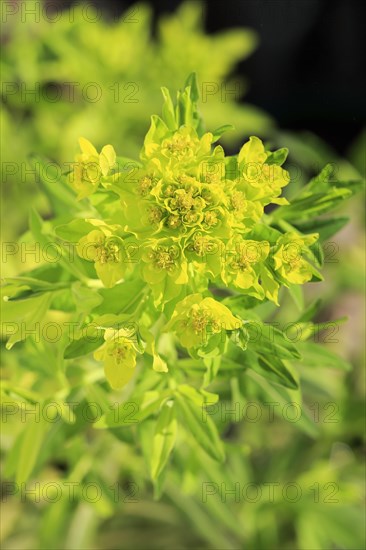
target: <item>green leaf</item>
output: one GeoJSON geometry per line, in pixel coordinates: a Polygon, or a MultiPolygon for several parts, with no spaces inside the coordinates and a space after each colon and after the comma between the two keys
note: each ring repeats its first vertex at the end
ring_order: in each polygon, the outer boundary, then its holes
{"type": "MultiPolygon", "coordinates": [[[[323,267],[324,263],[324,253],[323,248],[320,243],[321,242],[317,242],[308,248],[310,255],[310,260],[314,263],[319,267],[323,267]]],[[[314,275],[316,276],[316,280],[322,280],[322,276],[320,273],[316,272],[317,273],[313,273],[313,277],[311,281],[313,281],[314,275]]]]}
{"type": "Polygon", "coordinates": [[[199,89],[195,73],[191,73],[186,82],[184,90],[177,93],[177,102],[175,112],[175,117],[178,127],[182,125],[191,125],[196,129],[199,136],[203,135],[203,121],[197,109],[197,104],[199,97],[199,89]]]}
{"type": "MultiPolygon", "coordinates": [[[[70,250],[62,246],[62,243],[57,242],[53,236],[46,231],[46,224],[35,209],[31,209],[29,216],[29,223],[31,230],[36,242],[44,245],[52,243],[58,251],[62,253],[62,256],[59,261],[60,265],[67,271],[78,278],[82,278],[85,276],[82,261],[74,255],[72,262],[70,259],[70,250]]],[[[84,264],[88,264],[88,262],[84,262],[84,264]]]]}
{"type": "Polygon", "coordinates": [[[95,227],[84,219],[74,219],[68,223],[55,227],[55,232],[59,237],[68,242],[76,243],[84,236],[93,229],[95,229],[95,227]]]}
{"type": "Polygon", "coordinates": [[[356,180],[338,180],[336,176],[337,171],[337,167],[335,163],[329,163],[323,168],[319,174],[310,180],[310,182],[302,189],[306,193],[315,190],[318,192],[323,191],[325,192],[333,188],[346,189],[353,195],[359,191],[364,187],[365,181],[364,179],[356,180]]]}
{"type": "Polygon", "coordinates": [[[327,163],[322,169],[319,174],[312,178],[309,182],[304,188],[305,192],[316,190],[317,192],[322,191],[327,191],[331,185],[335,183],[335,163],[327,163]]]}
{"type": "Polygon", "coordinates": [[[48,161],[37,155],[31,155],[29,158],[30,165],[36,170],[37,177],[42,189],[45,193],[51,204],[53,211],[57,214],[63,215],[65,211],[72,212],[80,211],[84,208],[81,202],[77,201],[75,193],[67,186],[64,176],[60,174],[61,168],[54,162],[48,161]]]}
{"type": "Polygon", "coordinates": [[[307,307],[296,321],[296,323],[302,323],[310,321],[315,317],[320,310],[322,305],[322,300],[320,299],[316,299],[307,307]]]}
{"type": "MultiPolygon", "coordinates": [[[[217,356],[215,350],[215,356],[211,357],[206,355],[203,360],[206,367],[206,371],[204,376],[202,385],[205,387],[215,380],[221,364],[221,355],[217,356]]],[[[211,340],[212,345],[216,347],[215,340],[213,337],[211,340]]],[[[208,346],[205,350],[205,354],[208,350],[208,346]]]]}
{"type": "Polygon", "coordinates": [[[289,369],[285,364],[279,357],[273,356],[267,356],[262,354],[258,354],[257,362],[253,364],[253,369],[256,370],[265,377],[281,385],[291,389],[298,389],[298,383],[293,376],[289,369]]]}
{"type": "Polygon", "coordinates": [[[165,122],[170,130],[173,131],[177,129],[177,123],[175,118],[175,114],[173,102],[171,98],[170,93],[168,89],[162,86],[161,90],[164,98],[164,101],[162,111],[162,117],[165,122]]]}
{"type": "Polygon", "coordinates": [[[45,292],[55,292],[69,287],[68,283],[52,283],[31,277],[23,276],[25,277],[10,277],[4,279],[4,284],[1,291],[1,295],[10,298],[12,302],[16,300],[34,297],[45,292]]]}
{"type": "Polygon", "coordinates": [[[14,478],[16,474],[18,463],[21,457],[21,451],[26,431],[23,429],[16,437],[5,459],[3,469],[3,476],[6,478],[14,478]]]}
{"type": "Polygon", "coordinates": [[[179,384],[178,389],[179,393],[183,395],[189,399],[197,406],[202,408],[204,406],[208,404],[218,403],[219,395],[206,391],[202,389],[198,390],[191,386],[187,384],[179,384]]]}
{"type": "MultiPolygon", "coordinates": [[[[249,348],[255,351],[259,354],[265,353],[269,355],[276,356],[286,359],[300,358],[300,354],[293,342],[288,339],[283,332],[271,324],[255,323],[254,326],[254,332],[251,343],[249,341],[249,348]]],[[[250,331],[251,324],[250,322],[246,324],[246,328],[250,331]]]]}
{"type": "Polygon", "coordinates": [[[322,345],[311,342],[302,342],[298,344],[302,355],[302,364],[306,367],[333,368],[348,371],[352,370],[352,365],[346,360],[322,345]]]}
{"type": "Polygon", "coordinates": [[[232,334],[232,338],[235,343],[244,351],[247,349],[249,340],[249,334],[245,327],[241,326],[237,331],[232,334]]]}
{"type": "Polygon", "coordinates": [[[304,307],[304,295],[303,288],[299,285],[289,285],[288,289],[291,296],[299,311],[302,311],[304,307]]]}
{"type": "Polygon", "coordinates": [[[291,204],[280,207],[273,213],[273,219],[292,220],[297,224],[306,222],[307,220],[325,213],[335,208],[347,198],[348,198],[358,191],[364,185],[364,181],[337,181],[334,175],[334,164],[329,164],[324,167],[320,173],[301,189],[297,196],[292,200],[291,204]]]}
{"type": "Polygon", "coordinates": [[[151,122],[150,127],[145,137],[144,141],[145,145],[152,143],[158,143],[169,133],[169,129],[163,120],[157,115],[151,115],[151,122]]]}
{"type": "Polygon", "coordinates": [[[92,327],[88,327],[88,333],[78,339],[73,340],[70,344],[68,344],[64,351],[63,359],[71,359],[84,356],[94,351],[100,347],[104,342],[104,338],[100,331],[92,327]]]}
{"type": "Polygon", "coordinates": [[[349,217],[342,216],[337,218],[323,219],[309,220],[297,223],[294,220],[294,227],[299,231],[306,234],[315,232],[319,233],[319,237],[320,241],[324,241],[330,238],[344,227],[349,221],[349,217]]]}
{"type": "Polygon", "coordinates": [[[162,406],[156,426],[152,445],[151,468],[151,475],[154,480],[158,478],[165,467],[167,463],[175,444],[177,433],[177,425],[175,403],[171,399],[162,406]]]}
{"type": "Polygon", "coordinates": [[[266,240],[272,245],[276,244],[277,240],[281,237],[283,233],[272,227],[260,224],[258,224],[249,232],[247,238],[259,241],[266,240]]]}
{"type": "Polygon", "coordinates": [[[236,128],[234,126],[230,124],[226,124],[219,127],[215,130],[212,132],[213,136],[213,143],[217,141],[221,138],[223,134],[227,132],[228,131],[233,130],[236,128]]]}
{"type": "Polygon", "coordinates": [[[44,233],[44,222],[38,212],[32,207],[29,211],[29,226],[35,240],[35,241],[41,245],[47,244],[51,240],[44,233]]]}
{"type": "Polygon", "coordinates": [[[265,162],[266,164],[271,165],[275,165],[282,166],[286,160],[288,155],[289,151],[287,148],[281,148],[276,151],[272,152],[269,153],[265,162]]]}
{"type": "Polygon", "coordinates": [[[112,428],[117,427],[130,427],[139,423],[158,411],[161,405],[164,401],[172,396],[172,390],[166,390],[162,392],[154,391],[146,391],[143,396],[130,398],[131,400],[121,404],[116,408],[103,415],[93,426],[98,429],[112,428]]]}
{"type": "Polygon", "coordinates": [[[73,298],[75,302],[77,311],[83,313],[88,313],[92,310],[99,306],[103,301],[102,296],[94,289],[85,286],[78,281],[73,283],[71,287],[72,293],[73,298]]]}
{"type": "Polygon", "coordinates": [[[190,87],[186,87],[183,92],[178,92],[177,99],[176,114],[176,118],[178,123],[178,127],[182,125],[194,126],[194,117],[193,119],[194,108],[191,97],[191,91],[190,87]]]}
{"type": "Polygon", "coordinates": [[[191,433],[191,434],[198,444],[216,461],[223,462],[225,458],[224,448],[218,434],[217,429],[211,418],[208,416],[203,420],[202,408],[197,407],[191,401],[177,391],[177,404],[186,430],[191,433]]]}
{"type": "Polygon", "coordinates": [[[37,421],[35,420],[28,422],[24,429],[24,436],[23,436],[19,451],[19,457],[16,472],[16,483],[20,484],[27,482],[34,469],[48,427],[46,421],[41,417],[37,421]]]}
{"type": "Polygon", "coordinates": [[[5,330],[5,334],[10,333],[10,337],[6,345],[6,349],[10,349],[14,344],[27,338],[33,332],[36,338],[42,333],[40,326],[49,307],[53,295],[47,291],[41,294],[24,300],[6,301],[2,306],[2,324],[5,330]]]}
{"type": "Polygon", "coordinates": [[[273,217],[291,221],[304,220],[323,214],[335,208],[347,198],[351,196],[351,191],[347,189],[335,189],[335,188],[328,193],[313,193],[307,196],[301,197],[293,200],[290,205],[285,205],[280,207],[273,213],[273,217]]]}
{"type": "Polygon", "coordinates": [[[98,294],[103,297],[103,302],[96,307],[93,311],[93,313],[100,314],[108,313],[117,315],[123,312],[129,312],[134,310],[140,303],[141,297],[146,285],[146,283],[140,279],[136,279],[136,280],[124,282],[116,285],[114,287],[106,289],[99,289],[98,294]]]}
{"type": "MultiPolygon", "coordinates": [[[[262,397],[263,401],[274,401],[279,404],[279,407],[274,407],[274,413],[282,418],[283,418],[283,411],[284,407],[292,403],[295,403],[300,406],[302,405],[302,397],[299,389],[295,390],[291,390],[280,386],[274,385],[263,377],[263,376],[253,371],[249,370],[242,376],[242,381],[245,387],[246,381],[245,377],[249,377],[264,393],[262,397]]],[[[313,421],[304,408],[303,406],[301,409],[301,416],[297,422],[292,424],[294,425],[312,437],[317,437],[319,433],[319,428],[313,421]]]]}
{"type": "MultiPolygon", "coordinates": [[[[249,344],[248,348],[245,352],[237,348],[231,348],[230,357],[224,359],[226,364],[229,361],[241,365],[241,369],[251,369],[257,372],[272,382],[291,389],[298,389],[298,383],[291,368],[282,360],[281,355],[292,359],[294,358],[291,346],[288,350],[283,346],[275,346],[272,342],[272,347],[257,343],[255,345],[249,344]]],[[[296,349],[296,356],[299,357],[298,351],[296,349]]]]}
{"type": "Polygon", "coordinates": [[[128,173],[131,173],[131,169],[141,168],[142,164],[138,161],[137,160],[122,156],[117,156],[116,159],[115,172],[127,171],[128,169],[128,173]]]}
{"type": "Polygon", "coordinates": [[[185,83],[185,88],[190,87],[190,93],[191,101],[195,103],[199,101],[200,97],[199,90],[196,73],[192,72],[188,77],[185,83]]]}

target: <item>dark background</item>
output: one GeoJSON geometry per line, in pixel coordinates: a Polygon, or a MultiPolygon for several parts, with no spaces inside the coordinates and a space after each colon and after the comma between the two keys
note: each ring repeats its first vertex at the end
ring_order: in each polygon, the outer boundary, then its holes
{"type": "MultiPolygon", "coordinates": [[[[358,0],[222,0],[204,2],[207,11],[206,28],[209,33],[241,25],[256,29],[260,38],[259,46],[252,56],[239,65],[237,72],[249,78],[250,88],[244,100],[264,109],[276,119],[281,128],[293,130],[310,130],[321,137],[342,154],[346,153],[348,147],[357,137],[364,126],[366,118],[365,100],[366,94],[363,61],[365,46],[366,1],[358,0]]],[[[86,0],[114,17],[136,2],[112,0],[86,0]]],[[[151,3],[156,15],[173,11],[181,2],[177,0],[162,0],[151,3]]],[[[71,0],[59,0],[60,4],[67,7],[75,3],[71,0]]]]}

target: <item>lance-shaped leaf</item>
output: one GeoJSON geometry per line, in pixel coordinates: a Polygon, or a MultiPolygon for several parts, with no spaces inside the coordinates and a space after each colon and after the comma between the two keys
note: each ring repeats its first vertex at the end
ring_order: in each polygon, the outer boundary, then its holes
{"type": "Polygon", "coordinates": [[[21,446],[19,450],[19,456],[16,469],[16,482],[19,484],[26,483],[31,475],[34,468],[46,434],[50,427],[42,416],[38,422],[35,420],[28,422],[24,429],[24,433],[21,440],[21,446]]]}
{"type": "Polygon", "coordinates": [[[138,424],[153,414],[156,413],[164,401],[170,398],[172,394],[172,390],[166,390],[162,392],[156,391],[146,391],[142,397],[135,397],[124,403],[122,403],[117,407],[103,415],[92,427],[99,429],[123,427],[130,427],[138,424]]]}
{"type": "Polygon", "coordinates": [[[170,400],[165,403],[161,409],[156,427],[152,445],[151,468],[151,475],[154,480],[158,478],[166,465],[176,442],[177,430],[176,406],[174,401],[170,400]]]}
{"type": "Polygon", "coordinates": [[[208,415],[204,420],[201,407],[198,407],[194,404],[185,396],[177,392],[177,404],[182,417],[185,428],[202,448],[216,461],[223,462],[225,458],[225,452],[216,427],[212,419],[208,415]]]}

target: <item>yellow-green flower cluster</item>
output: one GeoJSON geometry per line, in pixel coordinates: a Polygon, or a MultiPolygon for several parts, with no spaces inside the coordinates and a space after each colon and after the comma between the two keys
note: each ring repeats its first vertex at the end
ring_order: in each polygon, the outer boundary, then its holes
{"type": "Polygon", "coordinates": [[[223,345],[226,341],[226,332],[229,331],[237,330],[241,327],[242,323],[238,318],[234,317],[229,309],[224,305],[209,297],[203,298],[202,294],[197,293],[188,296],[177,304],[172,317],[165,327],[165,330],[174,332],[177,336],[182,346],[188,349],[202,349],[206,352],[214,349],[218,352],[222,350],[223,345]]]}
{"type": "Polygon", "coordinates": [[[141,153],[141,163],[135,163],[131,171],[109,172],[116,159],[112,146],[105,146],[100,155],[85,139],[81,140],[82,154],[78,156],[74,174],[74,185],[81,198],[97,190],[101,177],[103,187],[119,198],[113,208],[114,231],[107,226],[91,232],[78,242],[79,255],[95,262],[97,273],[106,286],[112,286],[124,277],[126,266],[122,260],[123,236],[135,237],[138,249],[137,274],[152,288],[156,305],[161,305],[180,295],[191,279],[195,281],[195,288],[206,289],[209,281],[233,287],[259,300],[268,299],[278,302],[279,285],[302,284],[310,280],[315,272],[313,267],[305,258],[310,246],[316,241],[316,235],[300,236],[295,233],[280,234],[275,242],[260,237],[264,211],[268,204],[287,204],[286,198],[280,197],[283,187],[289,183],[288,172],[271,161],[272,155],[257,137],[252,137],[242,147],[237,157],[226,157],[221,145],[214,146],[214,136],[209,131],[200,135],[194,125],[183,125],[171,130],[165,121],[155,115],[141,153]],[[96,183],[89,177],[90,165],[100,167],[100,176],[96,183]],[[93,243],[86,256],[86,243],[93,243]],[[81,167],[85,175],[80,177],[81,167]]]}
{"type": "Polygon", "coordinates": [[[171,237],[184,242],[184,248],[192,244],[195,233],[199,231],[206,235],[218,238],[224,242],[238,234],[246,234],[261,218],[265,206],[271,203],[283,204],[286,200],[278,198],[282,189],[289,181],[288,173],[279,166],[264,164],[267,156],[262,143],[258,138],[252,137],[241,149],[236,164],[228,165],[228,161],[221,146],[215,146],[212,151],[213,133],[206,133],[199,139],[195,128],[183,126],[173,133],[161,122],[158,128],[154,121],[146,138],[141,157],[143,166],[135,171],[133,178],[121,177],[119,191],[126,231],[134,233],[137,237],[152,236],[156,238],[171,237]]]}
{"type": "MultiPolygon", "coordinates": [[[[237,156],[226,156],[222,146],[215,144],[223,131],[204,132],[196,107],[194,81],[190,86],[178,94],[175,108],[167,90],[163,89],[164,98],[163,117],[153,116],[138,162],[124,160],[120,162],[111,146],[104,147],[99,155],[86,139],[79,141],[83,152],[78,158],[71,181],[80,198],[96,193],[96,198],[90,198],[104,220],[87,220],[94,227],[78,241],[77,250],[81,258],[94,262],[96,273],[106,287],[110,287],[127,278],[141,279],[151,291],[154,307],[164,311],[168,319],[166,329],[176,333],[181,344],[193,355],[222,352],[231,330],[239,330],[242,321],[232,315],[229,309],[209,295],[209,285],[228,288],[259,301],[271,300],[278,304],[279,287],[307,282],[320,276],[307,258],[313,258],[311,249],[318,235],[301,235],[293,230],[288,231],[268,225],[268,216],[264,215],[266,206],[289,204],[280,194],[289,181],[289,173],[281,167],[287,155],[282,152],[270,153],[258,137],[251,137],[243,146],[237,156]],[[128,250],[132,241],[135,246],[135,262],[131,264],[128,250]],[[90,174],[91,165],[98,167],[98,177],[93,179],[90,174]]],[[[124,380],[130,373],[135,356],[134,348],[120,335],[109,339],[96,356],[105,360],[106,370],[116,368],[115,376],[124,380]],[[128,358],[127,371],[122,376],[118,364],[128,358]]],[[[154,351],[154,365],[160,360],[154,351]]],[[[120,383],[107,375],[113,385],[120,383]]]]}

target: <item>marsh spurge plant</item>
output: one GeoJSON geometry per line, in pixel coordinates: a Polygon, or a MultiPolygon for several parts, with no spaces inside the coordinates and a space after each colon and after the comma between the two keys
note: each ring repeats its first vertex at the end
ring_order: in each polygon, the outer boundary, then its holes
{"type": "MultiPolygon", "coordinates": [[[[119,171],[116,154],[111,145],[105,146],[100,153],[84,138],[80,139],[81,151],[69,180],[81,199],[100,191],[100,218],[71,222],[66,230],[85,233],[79,240],[76,247],[78,255],[83,259],[94,263],[96,274],[106,288],[123,288],[122,280],[140,281],[145,301],[138,314],[112,320],[114,326],[119,322],[134,323],[136,328],[131,336],[126,329],[106,328],[104,335],[106,343],[94,353],[95,358],[103,361],[107,378],[113,388],[121,388],[133,377],[137,355],[153,354],[153,369],[166,373],[170,368],[157,351],[160,334],[168,332],[189,356],[207,358],[220,357],[228,348],[229,340],[244,347],[246,339],[245,321],[237,310],[215,299],[215,288],[227,288],[260,301],[268,299],[278,304],[278,291],[282,285],[301,284],[321,276],[305,258],[313,256],[309,247],[318,239],[318,234],[300,235],[293,230],[282,234],[268,228],[263,219],[265,207],[270,204],[287,204],[287,199],[280,197],[283,187],[289,183],[288,173],[279,166],[286,158],[286,151],[267,152],[259,138],[253,137],[244,144],[236,158],[228,158],[220,145],[213,146],[225,128],[212,133],[203,131],[196,109],[192,87],[188,86],[178,97],[175,109],[168,90],[164,89],[163,119],[154,115],[140,157],[142,162],[123,172],[119,171]],[[153,328],[160,319],[168,320],[157,332],[153,328]]],[[[63,236],[63,227],[56,232],[63,236]]]]}
{"type": "MultiPolygon", "coordinates": [[[[33,212],[30,223],[33,236],[43,245],[55,244],[63,251],[57,264],[42,265],[21,278],[8,280],[5,290],[11,319],[25,318],[29,328],[42,321],[48,310],[62,312],[69,319],[61,340],[55,344],[62,348],[57,360],[64,382],[64,395],[92,380],[96,387],[116,389],[120,405],[112,411],[101,405],[105,413],[94,427],[102,429],[130,428],[143,451],[159,491],[161,476],[179,435],[183,442],[199,446],[215,460],[224,461],[225,453],[213,415],[202,415],[204,407],[218,403],[220,393],[245,396],[253,381],[264,388],[280,387],[285,401],[301,401],[297,370],[292,363],[314,356],[314,344],[306,342],[318,328],[310,319],[316,311],[314,303],[304,309],[301,284],[322,280],[318,269],[323,261],[321,242],[338,230],[337,219],[316,219],[352,193],[352,182],[346,188],[332,180],[328,166],[290,202],[281,194],[290,181],[288,172],[282,168],[288,150],[269,151],[258,137],[251,137],[235,156],[228,156],[217,142],[230,125],[206,132],[197,107],[198,95],[195,76],[191,74],[183,91],[178,92],[175,103],[166,87],[162,89],[164,99],[161,117],[153,114],[138,161],[120,157],[110,144],[98,151],[86,138],[80,138],[80,150],[72,170],[59,183],[42,181],[55,211],[55,219],[46,224],[33,212]],[[300,309],[292,337],[261,319],[278,308],[288,292],[294,301],[294,311],[300,309]]],[[[18,331],[8,340],[8,348],[25,337],[18,331]]],[[[299,422],[300,429],[313,433],[307,417],[299,422]]],[[[337,357],[327,353],[327,362],[337,366],[337,357]]],[[[259,399],[267,395],[258,390],[259,399]]]]}

